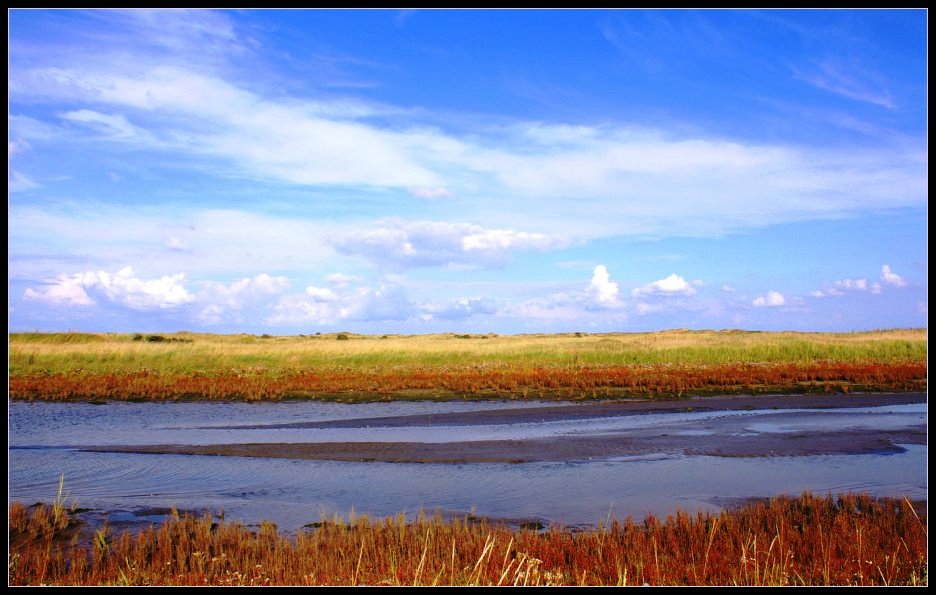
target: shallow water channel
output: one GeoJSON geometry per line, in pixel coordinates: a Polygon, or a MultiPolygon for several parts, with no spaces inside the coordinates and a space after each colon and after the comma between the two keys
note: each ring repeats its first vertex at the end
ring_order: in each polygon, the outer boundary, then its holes
{"type": "Polygon", "coordinates": [[[588,439],[634,434],[703,438],[793,436],[840,431],[871,433],[926,427],[926,403],[840,409],[756,409],[638,414],[502,423],[494,416],[484,423],[408,424],[363,424],[359,427],[315,427],[315,422],[543,407],[552,404],[513,402],[406,402],[351,404],[310,402],[242,403],[9,403],[9,499],[26,503],[53,500],[61,473],[69,500],[119,519],[146,519],[157,509],[225,511],[225,518],[251,525],[268,518],[288,532],[330,515],[367,514],[372,517],[440,511],[444,515],[468,513],[511,521],[575,526],[594,525],[610,516],[642,518],[648,513],[664,516],[677,510],[713,511],[747,498],[787,494],[862,491],[876,496],[927,498],[927,444],[901,444],[857,454],[814,454],[794,456],[718,456],[694,453],[687,448],[629,455],[528,462],[412,463],[110,452],[88,452],[82,448],[93,446],[242,444],[246,443],[405,442],[442,443],[496,440],[588,439]]]}

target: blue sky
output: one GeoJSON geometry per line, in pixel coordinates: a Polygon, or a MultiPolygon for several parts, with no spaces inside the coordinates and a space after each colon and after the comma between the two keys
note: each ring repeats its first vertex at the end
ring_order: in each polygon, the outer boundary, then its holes
{"type": "Polygon", "coordinates": [[[841,331],[927,326],[927,261],[926,12],[922,10],[799,11],[295,10],[286,11],[16,10],[9,11],[8,302],[9,330],[190,331],[290,334],[343,330],[368,333],[634,331],[680,328],[841,331]]]}

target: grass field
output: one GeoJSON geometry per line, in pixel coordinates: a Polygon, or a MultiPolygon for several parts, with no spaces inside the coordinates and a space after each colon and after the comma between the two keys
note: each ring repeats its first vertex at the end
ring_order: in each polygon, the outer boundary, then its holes
{"type": "Polygon", "coordinates": [[[806,493],[796,498],[780,497],[715,514],[691,515],[681,512],[664,519],[649,517],[641,522],[610,520],[588,530],[523,528],[517,529],[467,517],[444,522],[438,515],[407,523],[405,516],[373,520],[363,517],[328,520],[308,525],[294,539],[278,534],[275,525],[264,522],[257,531],[207,515],[199,518],[182,515],[134,533],[116,534],[105,525],[83,544],[74,521],[62,510],[46,504],[29,508],[13,502],[9,510],[10,543],[9,578],[10,585],[681,585],[926,585],[928,578],[926,514],[916,512],[908,500],[874,499],[864,495],[816,496],[806,493]]]}
{"type": "Polygon", "coordinates": [[[318,398],[351,399],[492,397],[513,398],[614,398],[631,395],[676,397],[691,394],[779,391],[926,390],[927,339],[924,328],[854,333],[818,333],[673,330],[653,333],[529,335],[464,335],[364,336],[345,333],[284,337],[179,333],[168,335],[59,333],[17,333],[9,336],[10,397],[29,399],[176,399],[181,398],[248,399],[318,398]]]}

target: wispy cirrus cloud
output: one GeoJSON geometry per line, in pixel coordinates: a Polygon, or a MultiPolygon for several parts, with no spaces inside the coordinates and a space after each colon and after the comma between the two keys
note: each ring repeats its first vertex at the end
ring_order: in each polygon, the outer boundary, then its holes
{"type": "Polygon", "coordinates": [[[615,124],[595,126],[520,121],[506,127],[490,127],[468,137],[424,124],[414,112],[401,123],[362,118],[352,103],[329,99],[283,99],[209,72],[174,64],[118,64],[110,67],[76,64],[13,66],[10,73],[10,96],[18,103],[54,101],[70,107],[62,113],[74,123],[86,126],[91,138],[192,157],[185,165],[291,185],[394,189],[423,199],[458,197],[501,214],[496,227],[516,228],[526,218],[545,219],[555,230],[573,223],[581,235],[712,235],[772,223],[838,216],[852,212],[924,204],[926,195],[926,148],[910,141],[880,149],[812,149],[788,145],[744,142],[615,124]],[[508,195],[513,207],[504,209],[508,195]]]}
{"type": "Polygon", "coordinates": [[[845,97],[852,100],[871,104],[891,110],[897,109],[897,105],[892,95],[887,89],[882,76],[864,69],[857,68],[853,65],[846,66],[840,62],[828,60],[815,63],[811,69],[793,69],[794,77],[825,91],[845,97]]]}

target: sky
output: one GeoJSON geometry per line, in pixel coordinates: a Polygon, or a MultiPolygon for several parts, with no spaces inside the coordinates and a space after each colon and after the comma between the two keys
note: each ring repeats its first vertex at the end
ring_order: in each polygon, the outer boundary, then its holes
{"type": "Polygon", "coordinates": [[[10,10],[8,14],[8,321],[9,331],[172,332],[307,334],[318,332],[429,333],[639,332],[674,328],[824,331],[927,327],[927,12],[923,10],[190,10],[10,10]]]}

